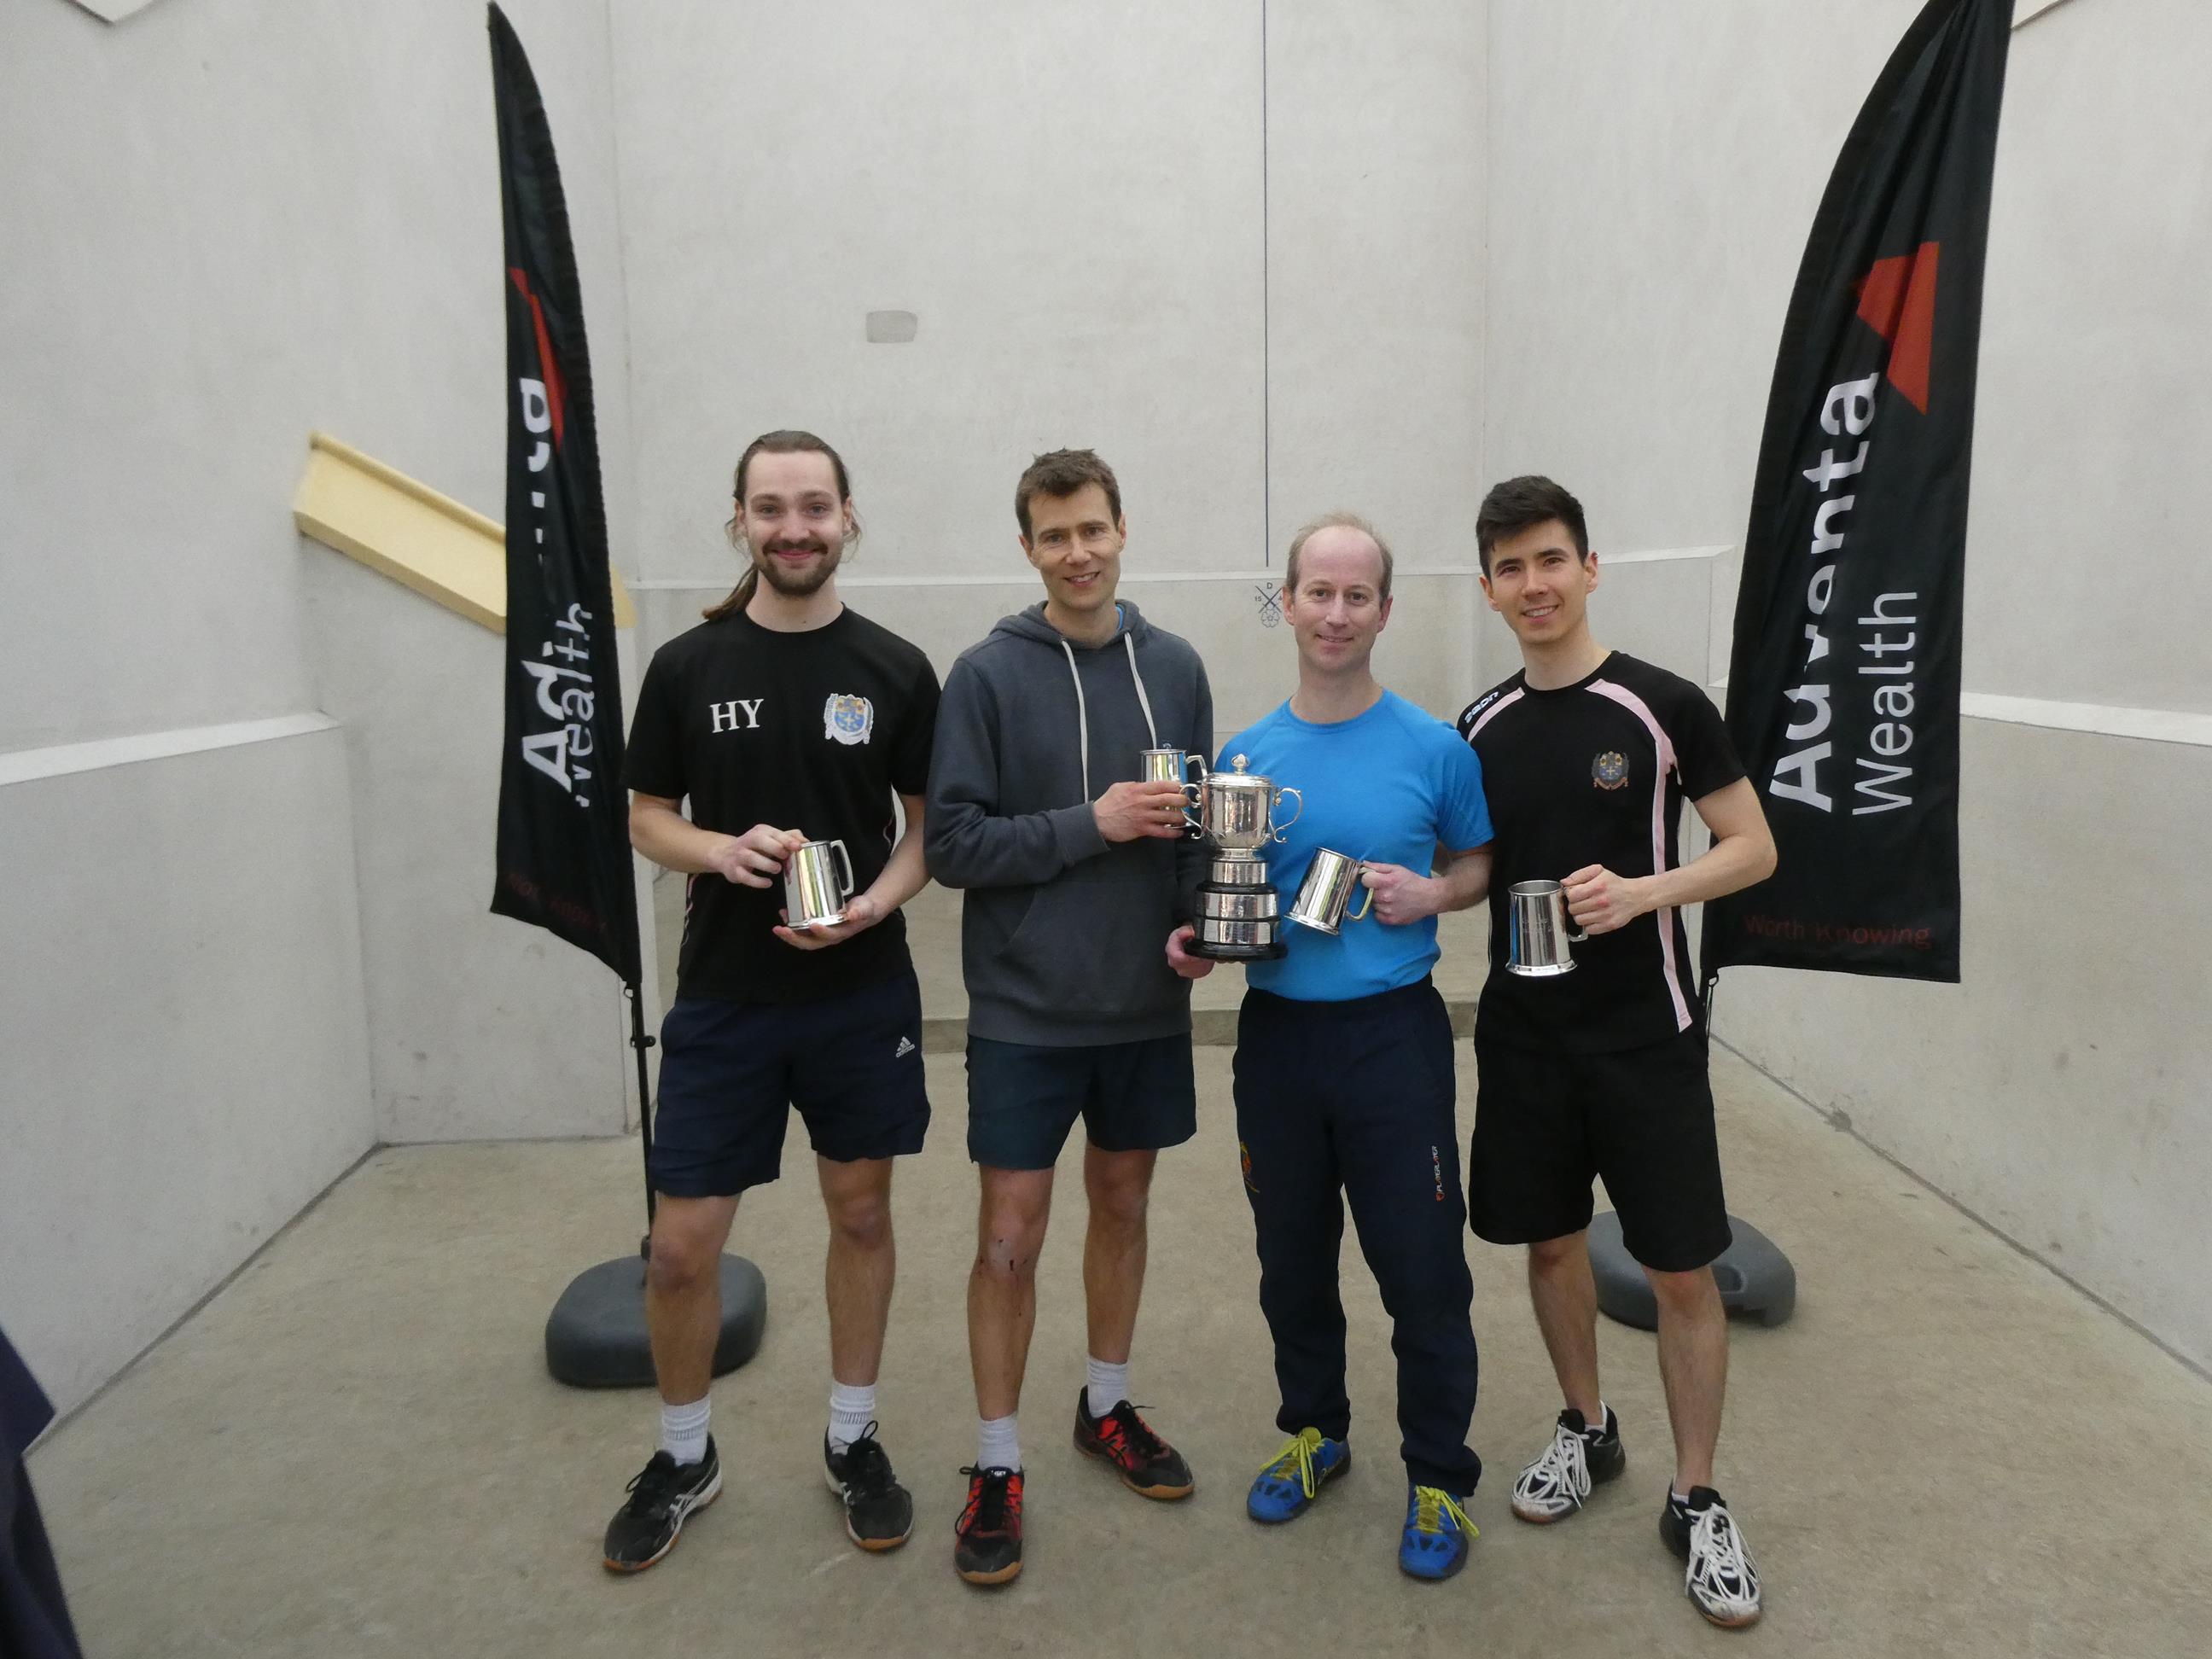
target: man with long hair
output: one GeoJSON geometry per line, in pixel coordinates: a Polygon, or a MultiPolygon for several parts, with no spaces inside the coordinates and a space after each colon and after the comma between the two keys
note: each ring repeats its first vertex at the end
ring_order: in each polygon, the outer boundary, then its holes
{"type": "Polygon", "coordinates": [[[924,1085],[920,998],[899,908],[923,885],[922,812],[939,685],[921,651],[842,604],[835,574],[858,529],[845,463],[818,436],[782,430],[756,439],[737,464],[729,534],[749,566],[734,593],[654,653],[640,692],[625,763],[633,844],[653,862],[689,878],[678,996],[665,1019],[651,1177],[659,1199],[651,1240],[646,1306],[661,1406],[660,1443],[607,1528],[603,1559],[611,1571],[642,1571],[672,1548],[688,1516],[719,1495],[722,1467],[708,1425],[712,1362],[720,1328],[720,1262],[742,1191],[777,1179],[789,1109],[805,1121],[830,1227],[826,1279],[831,1376],[823,1461],[849,1539],[865,1551],[894,1549],[910,1534],[913,1506],[878,1437],[875,1394],[896,1264],[890,1205],[892,1158],[921,1151],[930,1113],[924,1085]],[[842,841],[856,888],[832,926],[783,915],[780,880],[787,855],[808,841],[842,841]]]}
{"type": "Polygon", "coordinates": [[[981,1170],[979,1234],[968,1300],[970,1352],[979,1413],[978,1451],[956,1534],[955,1569],[970,1583],[1003,1584],[1021,1571],[1024,1468],[1016,1425],[1056,1160],[1078,1116],[1085,1121],[1087,1376],[1074,1406],[1073,1442],[1146,1498],[1176,1500],[1194,1490],[1188,1464],[1137,1414],[1127,1379],[1146,1255],[1146,1206],[1157,1153],[1196,1133],[1188,988],[1162,961],[1159,941],[1191,906],[1203,852],[1186,834],[1182,787],[1140,781],[1140,751],[1162,746],[1203,754],[1212,746],[1211,691],[1196,652],[1115,597],[1126,528],[1115,475],[1090,450],[1040,455],[1018,483],[1015,507],[1023,550],[1044,582],[1046,596],[961,655],[948,675],[929,789],[927,861],[937,879],[965,891],[962,955],[969,999],[969,1152],[981,1170]]]}
{"type": "Polygon", "coordinates": [[[1524,667],[1465,709],[1458,729],[1483,761],[1496,827],[1495,891],[1524,882],[1557,882],[1585,942],[1573,945],[1575,973],[1530,978],[1508,972],[1507,903],[1492,905],[1491,971],[1477,1012],[1478,1112],[1469,1158],[1469,1211],[1474,1232],[1494,1243],[1525,1244],[1534,1311],[1565,1401],[1550,1443],[1515,1482],[1510,1504],[1517,1517],[1542,1525],[1570,1518],[1626,1465],[1619,1421],[1599,1392],[1594,1279],[1585,1245],[1599,1176],[1658,1302],[1658,1358],[1674,1443],[1674,1479],[1660,1515],[1661,1536],[1686,1565],[1686,1592],[1711,1622],[1743,1626],[1760,1615],[1760,1582],[1736,1522],[1712,1485],[1727,1361],[1726,1315],[1710,1265],[1730,1243],[1701,1015],[1680,908],[1744,889],[1771,873],[1777,855],[1763,811],[1717,711],[1697,685],[1595,641],[1586,611],[1600,576],[1580,502],[1552,479],[1529,475],[1499,483],[1485,497],[1475,525],[1485,597],[1516,635],[1524,667]],[[1676,830],[1686,799],[1713,835],[1709,851],[1684,863],[1676,830]]]}

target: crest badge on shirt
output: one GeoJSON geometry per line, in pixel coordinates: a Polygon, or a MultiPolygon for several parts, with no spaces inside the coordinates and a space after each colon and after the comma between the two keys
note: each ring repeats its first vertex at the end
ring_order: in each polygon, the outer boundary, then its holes
{"type": "Polygon", "coordinates": [[[1609,791],[1620,789],[1627,784],[1629,774],[1629,762],[1620,751],[1607,750],[1595,756],[1592,766],[1592,779],[1594,787],[1609,791]]]}
{"type": "Polygon", "coordinates": [[[874,709],[867,698],[855,695],[832,693],[826,701],[823,713],[825,738],[848,746],[868,743],[874,722],[874,709]]]}

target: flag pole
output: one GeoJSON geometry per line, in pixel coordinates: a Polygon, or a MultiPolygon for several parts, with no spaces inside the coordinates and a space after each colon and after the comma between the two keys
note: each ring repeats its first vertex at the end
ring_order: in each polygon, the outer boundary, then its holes
{"type": "Polygon", "coordinates": [[[640,1255],[650,1259],[651,1230],[657,1213],[657,1200],[652,1178],[652,1109],[647,1054],[658,1040],[646,1030],[640,984],[634,980],[624,983],[624,993],[629,1003],[630,1027],[629,1043],[635,1053],[640,1109],[640,1135],[645,1182],[647,1232],[641,1243],[640,1255]]]}
{"type": "MultiPolygon", "coordinates": [[[[624,823],[620,653],[614,629],[611,562],[580,290],[550,122],[521,42],[496,3],[487,7],[501,186],[507,346],[507,668],[494,911],[540,927],[596,957],[617,974],[630,1002],[629,1042],[637,1071],[648,1229],[639,1248],[576,1274],[556,1301],[544,1328],[545,1362],[555,1378],[577,1387],[648,1386],[655,1382],[647,1309],[651,1228],[656,1215],[648,1053],[636,871],[624,823]]],[[[757,1350],[765,1319],[765,1281],[753,1263],[724,1253],[719,1263],[720,1324],[712,1369],[718,1375],[744,1363],[757,1350]]]]}

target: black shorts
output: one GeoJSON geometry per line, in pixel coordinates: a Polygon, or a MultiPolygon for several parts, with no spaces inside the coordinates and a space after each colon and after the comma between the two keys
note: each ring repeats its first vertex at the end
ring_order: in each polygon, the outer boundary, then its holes
{"type": "Polygon", "coordinates": [[[777,1179],[789,1108],[800,1111],[814,1152],[836,1163],[911,1154],[921,1150],[930,1115],[921,1048],[922,1031],[918,983],[910,969],[894,978],[809,1002],[771,1005],[679,997],[662,1024],[663,1054],[649,1174],[655,1190],[673,1197],[726,1196],[777,1179]]]}
{"type": "Polygon", "coordinates": [[[1570,1235],[1588,1227],[1593,1214],[1592,1179],[1601,1177],[1622,1225],[1626,1248],[1638,1263],[1661,1272],[1685,1272],[1708,1265],[1731,1243],[1722,1179],[1704,1033],[1694,1030],[1650,1047],[1592,1054],[1540,1051],[1477,1040],[1478,1107],[1469,1158],[1469,1214],[1474,1232],[1492,1243],[1528,1243],[1570,1235]]]}
{"type": "Polygon", "coordinates": [[[1106,1152],[1155,1150],[1187,1141],[1195,1134],[1195,1091],[1191,1036],[1182,1033],[1153,1039],[1083,1047],[1049,1047],[969,1037],[967,1053],[969,1109],[968,1143],[970,1159],[980,1164],[1011,1170],[1053,1168],[1078,1116],[1084,1120],[1089,1142],[1106,1152]]]}

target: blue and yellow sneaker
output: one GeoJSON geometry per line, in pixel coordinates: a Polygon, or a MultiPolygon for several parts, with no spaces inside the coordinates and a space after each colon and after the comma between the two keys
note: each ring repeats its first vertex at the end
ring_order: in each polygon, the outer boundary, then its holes
{"type": "Polygon", "coordinates": [[[1349,1466],[1350,1454],[1346,1442],[1324,1437],[1316,1427],[1304,1428],[1256,1477],[1248,1494],[1247,1511],[1255,1521],[1271,1524],[1290,1521],[1310,1505],[1325,1483],[1339,1475],[1349,1466]]]}
{"type": "Polygon", "coordinates": [[[1408,1506],[1399,1554],[1399,1565],[1408,1576],[1439,1581],[1455,1575],[1463,1565],[1477,1530],[1455,1498],[1437,1487],[1410,1486],[1408,1506]]]}

